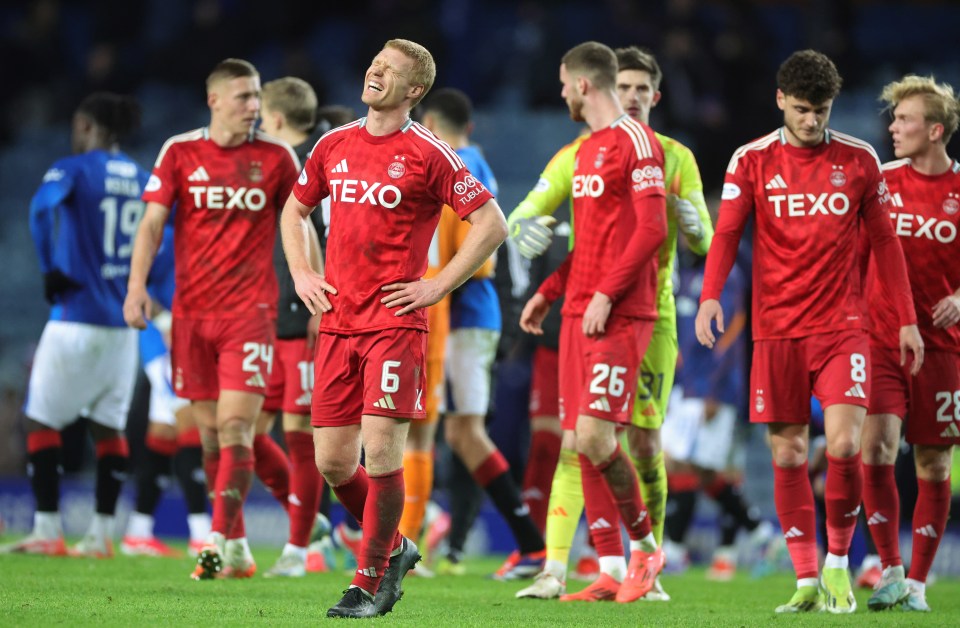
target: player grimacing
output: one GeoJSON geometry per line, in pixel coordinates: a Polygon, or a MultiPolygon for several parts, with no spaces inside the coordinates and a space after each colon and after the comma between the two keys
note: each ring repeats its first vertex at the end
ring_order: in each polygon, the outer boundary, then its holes
{"type": "Polygon", "coordinates": [[[361,523],[364,532],[353,581],[338,604],[327,611],[330,617],[371,617],[389,612],[401,595],[401,580],[420,558],[416,546],[397,531],[405,499],[402,462],[409,421],[424,419],[426,314],[423,308],[436,302],[472,275],[506,237],[505,219],[492,195],[470,174],[454,151],[409,117],[410,111],[428,92],[437,74],[433,58],[425,48],[409,40],[393,39],[386,43],[365,73],[362,101],[368,106],[368,116],[324,135],[315,148],[282,212],[281,225],[285,251],[298,294],[313,312],[323,312],[317,346],[312,418],[318,467],[347,510],[361,523]],[[459,251],[433,279],[423,281],[429,247],[444,202],[473,226],[459,251]],[[324,276],[310,269],[306,255],[305,220],[324,196],[331,196],[330,227],[324,276]],[[359,464],[362,443],[366,467],[359,464]]]}

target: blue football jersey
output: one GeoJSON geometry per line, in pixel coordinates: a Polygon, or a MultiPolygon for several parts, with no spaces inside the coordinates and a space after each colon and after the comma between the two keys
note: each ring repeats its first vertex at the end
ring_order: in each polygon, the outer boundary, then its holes
{"type": "Polygon", "coordinates": [[[45,174],[41,185],[31,201],[30,224],[42,272],[59,270],[78,285],[58,295],[51,311],[51,319],[115,327],[125,326],[122,311],[129,271],[134,236],[145,207],[140,196],[150,174],[122,152],[95,150],[58,160],[45,174]]]}
{"type": "MultiPolygon", "coordinates": [[[[451,294],[450,311],[450,325],[451,329],[464,328],[478,328],[500,330],[502,325],[499,301],[494,283],[492,278],[470,279],[451,294]]],[[[477,147],[470,146],[456,150],[467,168],[495,197],[498,193],[498,184],[489,165],[477,147]]]]}

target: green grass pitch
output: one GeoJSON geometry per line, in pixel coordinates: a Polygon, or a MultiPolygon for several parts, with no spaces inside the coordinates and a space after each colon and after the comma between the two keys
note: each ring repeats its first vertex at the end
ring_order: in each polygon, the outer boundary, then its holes
{"type": "MultiPolygon", "coordinates": [[[[187,577],[193,566],[189,559],[118,558],[103,560],[0,555],[0,626],[99,625],[132,626],[156,625],[171,626],[241,625],[292,626],[326,620],[325,611],[336,602],[351,578],[347,573],[309,574],[303,579],[268,579],[259,574],[251,580],[194,582],[187,577]]],[[[392,614],[372,622],[409,626],[598,626],[799,626],[833,624],[864,626],[960,626],[960,580],[942,578],[927,591],[933,614],[893,612],[873,613],[866,610],[867,591],[857,591],[859,610],[852,616],[776,616],[772,609],[789,598],[795,584],[787,574],[751,580],[746,573],[725,584],[706,581],[703,570],[693,569],[682,575],[663,576],[664,587],[674,598],[668,603],[571,603],[514,599],[514,593],[526,584],[496,582],[485,577],[499,565],[493,558],[469,562],[471,573],[460,578],[405,579],[405,595],[392,614]]],[[[255,556],[262,573],[272,565],[280,549],[256,549],[255,556]]],[[[586,583],[570,581],[570,590],[580,590],[586,583]]]]}

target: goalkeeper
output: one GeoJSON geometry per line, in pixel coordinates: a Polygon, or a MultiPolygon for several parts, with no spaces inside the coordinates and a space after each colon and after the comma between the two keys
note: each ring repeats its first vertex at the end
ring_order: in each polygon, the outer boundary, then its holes
{"type": "MultiPolygon", "coordinates": [[[[631,426],[626,431],[630,454],[638,473],[643,498],[649,510],[657,543],[661,544],[666,502],[667,480],[660,440],[660,432],[674,378],[678,353],[673,278],[678,232],[682,232],[693,252],[705,256],[713,235],[713,228],[704,198],[702,181],[693,153],[680,142],[657,133],[665,154],[665,182],[667,189],[668,235],[659,252],[658,285],[658,319],[651,342],[642,362],[631,426]]],[[[569,551],[584,504],[579,466],[573,432],[563,433],[562,450],[553,479],[546,527],[547,561],[544,572],[533,585],[519,592],[516,597],[554,598],[564,593],[569,551]]],[[[584,135],[553,156],[534,188],[508,217],[509,234],[525,257],[534,258],[546,251],[552,238],[553,213],[563,200],[570,196],[576,154],[584,135]]],[[[647,124],[650,110],[662,98],[659,89],[662,74],[654,55],[635,47],[616,49],[619,68],[616,88],[625,113],[647,124]]],[[[669,600],[658,580],[646,597],[650,600],[669,600]]],[[[610,533],[621,533],[617,525],[610,533]]],[[[573,249],[572,228],[569,245],[573,249]]],[[[538,464],[532,458],[527,464],[538,464]]]]}

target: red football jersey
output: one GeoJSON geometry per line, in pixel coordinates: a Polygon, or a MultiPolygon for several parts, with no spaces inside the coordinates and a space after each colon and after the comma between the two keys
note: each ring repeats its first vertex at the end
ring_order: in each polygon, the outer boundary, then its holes
{"type": "Polygon", "coordinates": [[[321,318],[321,330],[331,333],[352,334],[401,327],[427,330],[426,312],[422,308],[401,317],[381,303],[383,286],[393,283],[417,281],[426,273],[429,246],[439,220],[442,206],[448,203],[462,219],[494,196],[471,174],[455,151],[418,123],[408,121],[400,131],[384,136],[372,136],[365,127],[366,119],[362,119],[326,133],[316,145],[294,188],[295,197],[304,205],[315,207],[326,196],[330,196],[330,227],[326,253],[326,280],[339,291],[337,295],[328,295],[333,308],[321,318]]]}
{"type": "Polygon", "coordinates": [[[169,138],[161,150],[142,198],[174,209],[175,293],[172,311],[175,315],[196,319],[245,317],[258,307],[275,313],[277,301],[277,282],[272,262],[272,253],[278,217],[297,175],[299,165],[296,155],[287,144],[258,131],[240,146],[224,148],[211,141],[207,127],[169,138]]]}
{"type": "Polygon", "coordinates": [[[824,141],[813,148],[794,147],[787,142],[783,128],[737,149],[727,169],[716,232],[707,257],[701,301],[718,298],[736,255],[738,242],[749,217],[753,215],[753,332],[755,340],[799,337],[839,330],[864,327],[863,312],[865,306],[858,252],[860,229],[864,228],[880,258],[890,300],[896,304],[901,326],[916,322],[903,256],[887,216],[889,197],[876,154],[867,143],[847,135],[828,130],[824,141]]]}
{"type": "MultiPolygon", "coordinates": [[[[932,326],[932,312],[937,303],[960,288],[960,182],[960,163],[953,161],[951,168],[941,175],[929,176],[917,172],[906,158],[885,164],[883,171],[891,195],[890,220],[904,252],[920,331],[926,347],[960,353],[960,325],[942,329],[932,326]]],[[[876,262],[872,257],[868,274],[869,316],[872,341],[882,346],[898,348],[899,328],[896,310],[889,295],[878,280],[876,262]]]]}
{"type": "Polygon", "coordinates": [[[563,316],[582,316],[595,293],[602,292],[613,300],[611,314],[633,318],[656,320],[657,269],[658,261],[656,253],[667,232],[663,170],[664,158],[662,146],[649,127],[624,115],[607,128],[592,133],[579,147],[575,161],[572,191],[574,220],[574,248],[564,265],[541,286],[540,291],[553,301],[563,291],[565,299],[562,311],[563,316]]]}

